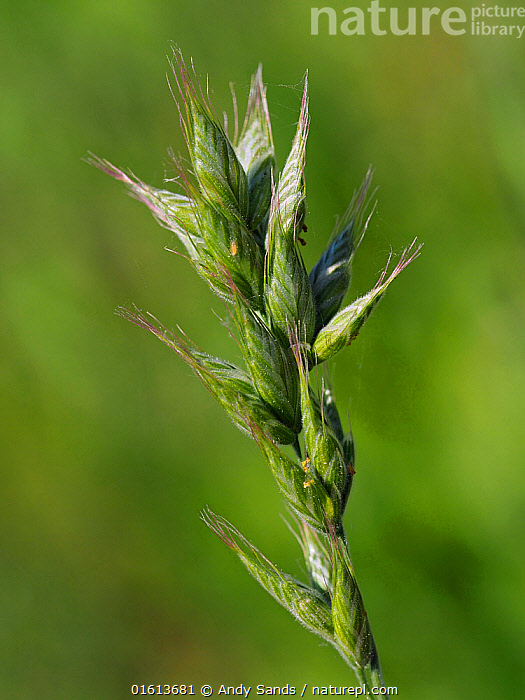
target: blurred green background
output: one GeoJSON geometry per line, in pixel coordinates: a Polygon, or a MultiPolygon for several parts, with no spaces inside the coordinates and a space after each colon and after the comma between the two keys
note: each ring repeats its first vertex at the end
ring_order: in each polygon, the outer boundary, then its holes
{"type": "Polygon", "coordinates": [[[121,0],[5,0],[0,7],[2,83],[1,172],[1,443],[0,697],[5,698],[126,698],[133,683],[339,685],[358,683],[336,653],[297,625],[248,575],[232,554],[199,522],[199,510],[206,504],[230,519],[275,562],[299,576],[300,551],[279,515],[285,512],[258,448],[236,430],[181,361],[158,341],[112,314],[117,305],[135,303],[171,326],[178,324],[205,349],[234,359],[235,347],[213,313],[223,309],[184,260],[162,250],[172,239],[122,187],[82,161],[90,150],[160,187],[167,170],[167,149],[184,152],[177,113],[165,79],[171,40],[178,44],[203,78],[208,72],[214,106],[231,114],[230,80],[243,106],[251,73],[262,60],[280,166],[295,131],[303,73],[309,68],[312,122],[308,150],[308,263],[312,265],[370,163],[374,166],[380,204],[356,260],[352,295],[366,292],[373,284],[390,251],[398,252],[416,236],[426,244],[422,256],[396,282],[351,349],[338,356],[333,373],[338,404],[349,408],[357,445],[357,475],[347,517],[352,554],[389,685],[399,686],[399,698],[521,698],[524,675],[524,418],[525,39],[449,36],[438,30],[430,36],[310,36],[310,4],[287,0],[243,1],[121,0]]]}

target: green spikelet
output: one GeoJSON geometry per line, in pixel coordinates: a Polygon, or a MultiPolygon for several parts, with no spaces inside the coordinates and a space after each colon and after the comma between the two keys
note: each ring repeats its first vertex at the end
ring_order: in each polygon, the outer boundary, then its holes
{"type": "Polygon", "coordinates": [[[188,196],[154,188],[148,185],[132,174],[127,174],[106,160],[91,155],[88,162],[126,185],[131,195],[148,207],[157,221],[166,228],[173,232],[183,244],[189,256],[194,260],[198,260],[203,246],[203,241],[197,223],[195,202],[188,196]]]}
{"type": "Polygon", "coordinates": [[[308,343],[312,340],[315,329],[315,308],[312,288],[302,259],[297,249],[296,238],[303,225],[305,212],[304,167],[306,143],[309,121],[308,113],[307,86],[306,81],[301,112],[295,138],[289,155],[272,198],[266,242],[267,248],[267,270],[265,286],[265,299],[267,308],[272,320],[272,325],[285,343],[292,328],[299,327],[301,336],[308,343]]]}
{"type": "Polygon", "coordinates": [[[334,518],[334,508],[332,500],[322,481],[315,472],[311,474],[306,473],[305,462],[299,464],[284,453],[258,425],[252,427],[254,436],[267,462],[287,505],[298,517],[306,522],[315,530],[321,532],[327,532],[327,521],[334,518]]]}
{"type": "Polygon", "coordinates": [[[236,294],[236,314],[235,318],[239,332],[242,352],[253,382],[260,396],[280,420],[296,433],[301,431],[301,421],[298,372],[293,362],[290,348],[283,348],[261,316],[255,312],[236,294]]]}
{"type": "Polygon", "coordinates": [[[345,544],[332,532],[333,580],[332,605],[332,616],[337,644],[343,656],[352,667],[357,670],[373,670],[380,673],[377,661],[377,654],[375,650],[375,645],[360,591],[357,585],[353,568],[345,544]]]}
{"type": "Polygon", "coordinates": [[[345,501],[348,497],[355,472],[354,466],[355,462],[355,451],[353,437],[351,429],[344,433],[340,418],[331,387],[327,386],[323,384],[321,401],[319,405],[320,413],[318,420],[324,421],[329,426],[336,438],[340,446],[347,471],[346,480],[346,486],[343,492],[345,501]]]}
{"type": "Polygon", "coordinates": [[[335,523],[337,531],[342,531],[342,518],[351,482],[349,472],[345,463],[342,446],[327,420],[325,419],[323,410],[317,411],[315,407],[320,405],[319,399],[312,400],[313,392],[309,385],[307,370],[304,358],[296,349],[296,359],[299,369],[301,393],[301,407],[306,455],[305,471],[309,477],[315,474],[320,479],[330,496],[332,507],[331,518],[335,523]]]}
{"type": "Polygon", "coordinates": [[[281,571],[272,563],[239,532],[236,528],[223,518],[214,513],[209,509],[205,509],[202,514],[203,521],[234,551],[251,574],[270,595],[293,615],[301,624],[330,643],[334,644],[334,633],[330,603],[314,589],[307,586],[281,571]]]}
{"type": "Polygon", "coordinates": [[[357,336],[361,328],[381,299],[391,283],[419,254],[421,246],[414,249],[414,243],[404,251],[399,262],[389,276],[385,279],[387,271],[386,267],[377,284],[370,292],[336,314],[330,322],[318,334],[312,348],[312,358],[315,363],[319,363],[332,357],[341,349],[352,342],[357,336]]]}
{"type": "Polygon", "coordinates": [[[328,323],[338,310],[349,288],[351,279],[351,266],[354,254],[365,233],[370,216],[366,217],[366,213],[369,208],[370,198],[368,194],[372,179],[372,171],[369,170],[359,190],[354,196],[336,234],[310,273],[309,278],[313,292],[316,310],[316,319],[315,334],[328,323]]]}
{"type": "Polygon", "coordinates": [[[263,309],[263,299],[264,260],[262,252],[256,241],[243,222],[235,217],[228,216],[211,206],[195,194],[192,199],[198,208],[196,216],[198,228],[202,237],[202,241],[196,266],[198,270],[217,294],[226,301],[231,302],[231,285],[233,284],[254,309],[263,309]]]}
{"type": "Polygon", "coordinates": [[[333,559],[330,547],[327,542],[327,538],[312,528],[303,520],[299,522],[299,534],[298,539],[302,549],[305,562],[310,578],[310,584],[320,592],[331,599],[333,587],[333,559]]]}
{"type": "Polygon", "coordinates": [[[257,425],[279,444],[291,444],[297,440],[296,433],[290,430],[285,424],[278,420],[258,394],[248,374],[230,362],[212,356],[196,348],[187,338],[179,337],[171,333],[152,317],[148,317],[138,310],[119,309],[119,315],[152,333],[173,350],[191,367],[217,401],[226,411],[235,424],[246,434],[253,438],[253,426],[257,425]]]}
{"type": "Polygon", "coordinates": [[[248,183],[245,173],[223,128],[214,117],[210,106],[186,66],[180,52],[175,52],[176,69],[174,71],[185,110],[185,116],[182,120],[193,168],[201,189],[210,202],[220,210],[225,209],[246,221],[248,217],[249,209],[248,183]]]}
{"type": "Polygon", "coordinates": [[[238,141],[235,145],[235,151],[247,175],[249,198],[248,225],[256,234],[261,246],[264,246],[264,232],[260,230],[260,226],[269,213],[272,191],[273,174],[275,165],[275,158],[273,140],[266,96],[266,89],[262,81],[262,66],[260,65],[257,72],[252,78],[251,86],[245,121],[238,141]]]}

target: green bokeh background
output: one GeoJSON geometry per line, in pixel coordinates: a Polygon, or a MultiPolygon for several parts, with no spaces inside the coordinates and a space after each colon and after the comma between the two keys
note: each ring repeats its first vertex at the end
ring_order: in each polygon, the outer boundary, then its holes
{"type": "Polygon", "coordinates": [[[240,1],[183,0],[4,0],[0,8],[2,81],[1,172],[1,443],[0,697],[5,698],[126,698],[132,684],[165,683],[252,685],[353,685],[357,682],[336,653],[300,627],[256,585],[235,558],[198,520],[205,503],[230,519],[281,567],[300,575],[300,552],[280,516],[285,511],[256,445],[237,432],[189,370],[158,341],[112,314],[116,306],[133,302],[171,326],[178,324],[203,347],[233,359],[236,349],[213,312],[224,311],[184,260],[162,250],[173,242],[142,206],[125,196],[122,187],[81,161],[91,150],[160,187],[167,168],[167,148],[184,151],[177,114],[165,80],[170,41],[176,41],[202,77],[208,72],[215,108],[231,112],[228,82],[232,80],[243,105],[251,73],[262,60],[280,165],[294,133],[303,74],[309,68],[312,119],[307,170],[309,209],[306,260],[312,265],[370,163],[374,165],[379,205],[357,259],[352,294],[371,288],[391,248],[397,253],[416,236],[426,244],[422,255],[396,282],[352,348],[338,357],[332,375],[343,414],[348,405],[357,445],[357,475],[347,518],[353,559],[378,643],[387,683],[399,687],[399,698],[521,698],[524,675],[524,418],[525,39],[449,36],[438,30],[427,36],[310,36],[310,4],[291,0],[240,1]]]}

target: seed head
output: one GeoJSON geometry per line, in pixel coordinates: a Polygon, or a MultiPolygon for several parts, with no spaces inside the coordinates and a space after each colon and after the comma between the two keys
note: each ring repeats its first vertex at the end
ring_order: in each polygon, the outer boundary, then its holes
{"type": "Polygon", "coordinates": [[[304,169],[310,121],[306,79],[296,133],[282,172],[276,174],[274,146],[261,65],[252,79],[246,114],[240,133],[236,122],[233,140],[216,118],[208,97],[201,88],[193,67],[188,68],[177,49],[173,64],[180,118],[191,161],[191,173],[184,172],[178,163],[180,192],[154,188],[102,159],[91,157],[90,162],[125,184],[131,194],[148,207],[158,222],[173,233],[184,248],[184,255],[227,307],[245,368],[204,352],[181,331],[169,332],[156,318],[137,309],[119,309],[118,314],[155,335],[190,366],[239,429],[256,440],[289,510],[296,518],[310,583],[304,584],[278,569],[231,524],[208,509],[201,515],[208,526],[233,550],[256,580],[301,623],[333,645],[353,668],[369,671],[381,680],[374,642],[347,548],[343,524],[343,516],[354,477],[355,449],[351,430],[344,432],[332,389],[325,378],[315,383],[310,380],[312,368],[327,360],[353,341],[395,277],[421,252],[413,241],[389,275],[387,266],[372,291],[340,309],[350,285],[353,260],[373,211],[370,170],[317,263],[308,274],[300,249],[307,211],[304,169]],[[293,445],[295,458],[283,451],[281,445],[293,445]]]}

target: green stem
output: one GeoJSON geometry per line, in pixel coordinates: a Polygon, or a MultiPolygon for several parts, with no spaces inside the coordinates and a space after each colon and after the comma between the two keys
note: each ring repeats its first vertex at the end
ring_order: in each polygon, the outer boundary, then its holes
{"type": "Polygon", "coordinates": [[[383,676],[379,662],[377,651],[374,640],[372,640],[373,644],[374,656],[371,663],[370,671],[371,681],[373,685],[378,686],[383,686],[385,685],[383,676]]]}
{"type": "Polygon", "coordinates": [[[367,694],[369,694],[372,687],[384,687],[385,685],[376,651],[375,644],[372,639],[374,652],[374,656],[371,661],[370,665],[364,668],[359,668],[356,670],[356,674],[361,684],[366,684],[367,694]]]}
{"type": "Polygon", "coordinates": [[[360,668],[356,670],[356,674],[361,684],[366,688],[368,693],[369,687],[368,680],[366,674],[365,669],[361,668],[360,668]]]}

